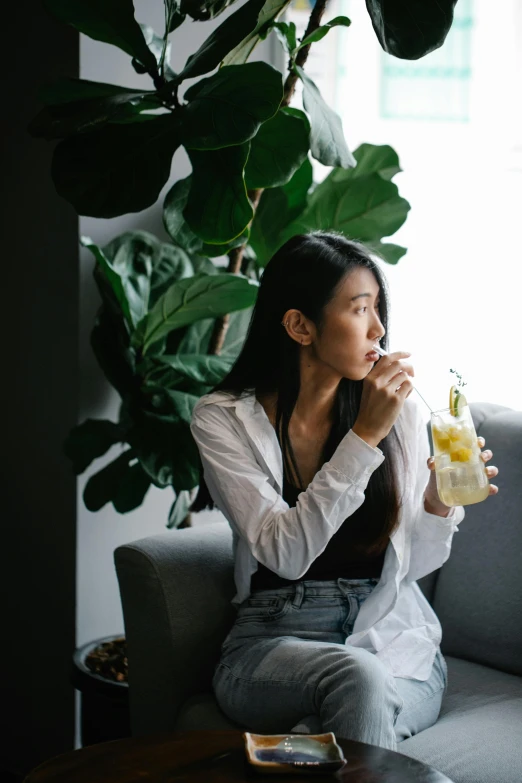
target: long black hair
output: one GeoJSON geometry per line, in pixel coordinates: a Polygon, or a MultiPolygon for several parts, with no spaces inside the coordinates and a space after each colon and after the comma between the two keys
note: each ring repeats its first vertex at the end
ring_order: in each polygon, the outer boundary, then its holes
{"type": "MultiPolygon", "coordinates": [[[[380,286],[379,316],[386,333],[380,345],[387,351],[390,302],[387,281],[365,246],[334,232],[317,231],[292,237],[273,256],[263,272],[256,302],[243,348],[230,372],[215,389],[237,397],[244,395],[276,395],[275,425],[282,452],[285,478],[300,476],[288,432],[289,423],[298,397],[300,386],[300,345],[287,334],[282,324],[284,314],[290,309],[297,309],[315,324],[320,335],[326,305],[332,300],[340,284],[350,272],[359,267],[370,269],[380,286]]],[[[350,519],[360,551],[375,554],[385,550],[391,534],[397,527],[400,505],[397,476],[399,452],[406,470],[405,453],[395,426],[379,445],[386,459],[373,473],[367,486],[364,503],[350,519]]],[[[329,460],[342,439],[355,422],[359,411],[363,382],[344,378],[339,383],[334,403],[332,426],[321,456],[321,464],[329,460]]],[[[202,477],[198,496],[192,507],[194,511],[213,505],[202,477]]]]}

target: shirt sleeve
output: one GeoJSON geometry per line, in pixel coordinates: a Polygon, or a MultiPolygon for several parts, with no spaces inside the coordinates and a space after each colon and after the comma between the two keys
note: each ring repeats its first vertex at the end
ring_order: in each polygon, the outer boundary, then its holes
{"type": "Polygon", "coordinates": [[[258,463],[246,436],[229,409],[211,403],[195,408],[191,426],[191,430],[199,449],[206,483],[217,507],[222,511],[234,531],[247,541],[253,556],[262,564],[283,578],[294,580],[299,579],[326,547],[329,541],[347,517],[353,514],[364,502],[366,487],[372,473],[385,459],[381,450],[372,447],[350,430],[344,437],[332,457],[317,473],[305,492],[300,493],[295,508],[290,508],[281,495],[272,487],[266,474],[258,463]]]}
{"type": "Polygon", "coordinates": [[[424,495],[429,479],[429,470],[427,466],[427,461],[430,454],[428,434],[426,425],[423,421],[419,411],[417,410],[416,422],[417,448],[416,477],[414,500],[414,513],[409,571],[407,577],[408,581],[415,581],[439,568],[449,558],[454,533],[458,531],[458,526],[465,516],[465,512],[462,506],[453,507],[447,517],[443,517],[427,512],[424,507],[424,495]]]}

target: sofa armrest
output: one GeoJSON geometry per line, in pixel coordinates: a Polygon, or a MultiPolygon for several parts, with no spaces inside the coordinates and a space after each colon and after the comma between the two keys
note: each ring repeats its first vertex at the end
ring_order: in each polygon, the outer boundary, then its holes
{"type": "Polygon", "coordinates": [[[211,689],[212,676],[219,657],[221,644],[233,622],[234,610],[230,602],[234,594],[232,543],[232,533],[227,523],[218,523],[199,527],[184,529],[146,538],[118,547],[114,556],[122,603],[129,662],[129,690],[132,734],[141,734],[174,729],[180,705],[196,693],[211,689]]]}

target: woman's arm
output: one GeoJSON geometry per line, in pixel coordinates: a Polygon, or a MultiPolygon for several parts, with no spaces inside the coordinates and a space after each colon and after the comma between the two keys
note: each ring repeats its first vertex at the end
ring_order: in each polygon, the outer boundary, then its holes
{"type": "Polygon", "coordinates": [[[270,484],[268,477],[259,465],[243,431],[229,410],[210,403],[197,406],[194,412],[191,429],[200,451],[205,480],[214,501],[238,534],[247,540],[253,556],[261,563],[283,578],[297,580],[306,572],[313,561],[323,552],[331,538],[346,518],[355,512],[364,502],[365,490],[372,473],[385,459],[379,448],[373,448],[350,430],[342,440],[331,459],[319,470],[305,492],[300,494],[295,508],[291,508],[270,484]]]}

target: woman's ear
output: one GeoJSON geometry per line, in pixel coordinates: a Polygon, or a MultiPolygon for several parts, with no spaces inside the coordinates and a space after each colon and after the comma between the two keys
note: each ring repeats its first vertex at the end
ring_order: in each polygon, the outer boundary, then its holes
{"type": "Polygon", "coordinates": [[[298,310],[294,309],[290,309],[285,314],[282,320],[283,326],[291,339],[304,346],[309,345],[313,342],[314,336],[314,326],[312,322],[298,310]]]}

